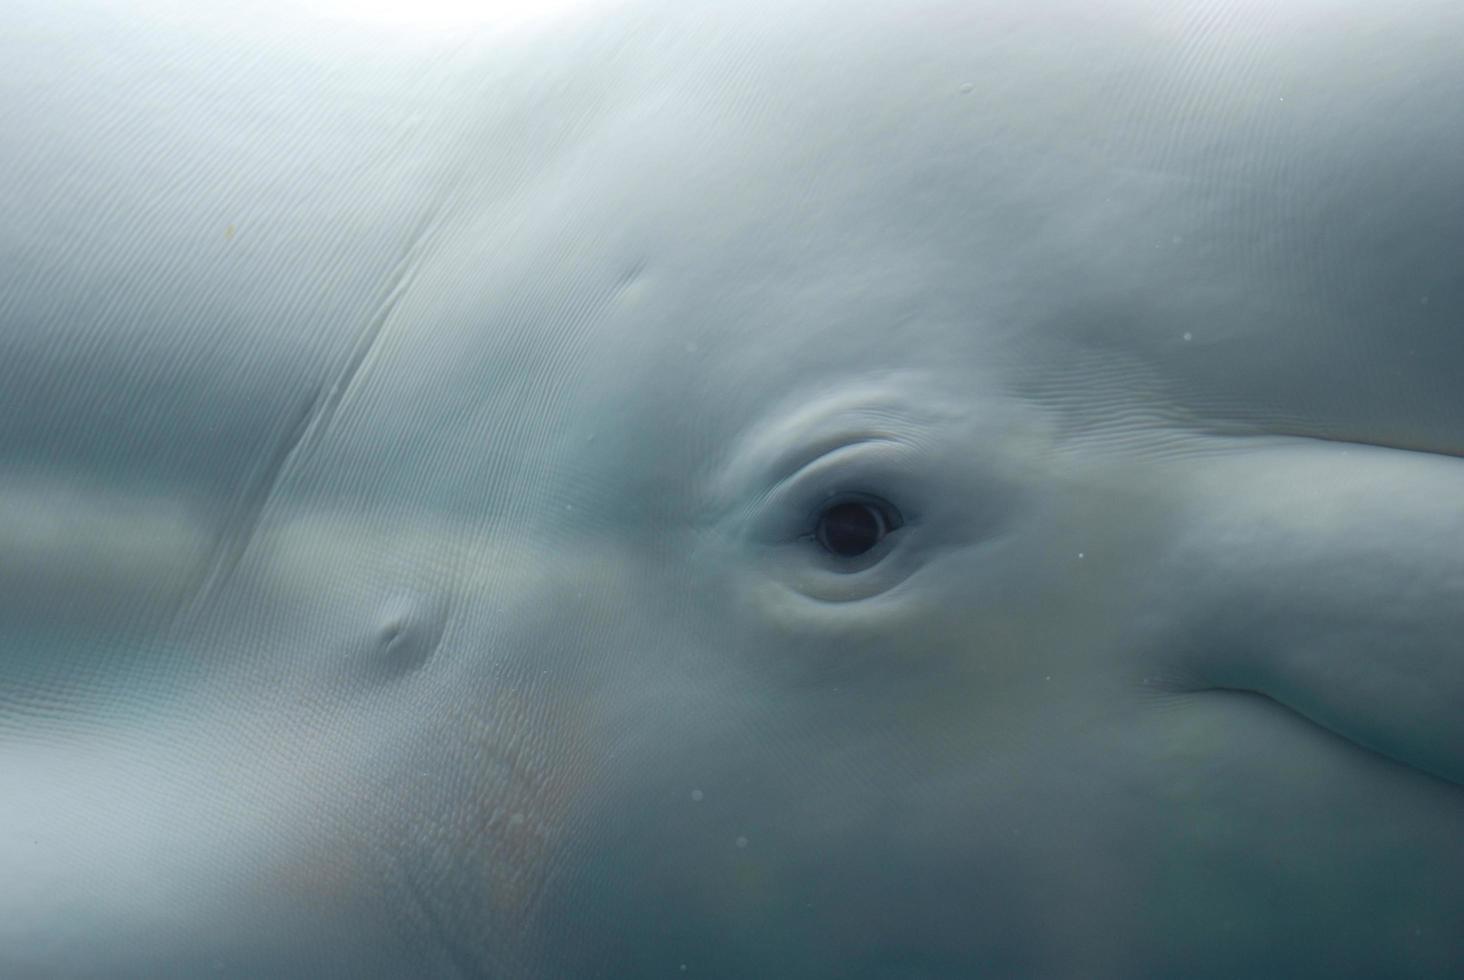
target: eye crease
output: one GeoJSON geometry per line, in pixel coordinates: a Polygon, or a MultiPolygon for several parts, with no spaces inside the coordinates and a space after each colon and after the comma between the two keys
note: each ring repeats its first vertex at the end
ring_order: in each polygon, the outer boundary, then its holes
{"type": "Polygon", "coordinates": [[[829,553],[842,558],[852,558],[865,554],[903,523],[898,513],[892,507],[862,500],[846,501],[829,504],[818,515],[814,533],[815,540],[829,553]]]}

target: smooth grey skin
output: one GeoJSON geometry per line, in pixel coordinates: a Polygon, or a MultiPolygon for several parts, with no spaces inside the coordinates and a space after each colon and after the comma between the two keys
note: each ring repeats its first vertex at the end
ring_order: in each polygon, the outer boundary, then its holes
{"type": "Polygon", "coordinates": [[[670,2],[526,8],[7,0],[0,26],[0,977],[97,977],[1443,977],[1464,970],[1464,5],[1448,2],[670,2]],[[858,561],[832,557],[813,538],[821,506],[854,494],[897,507],[906,523],[858,561]]]}

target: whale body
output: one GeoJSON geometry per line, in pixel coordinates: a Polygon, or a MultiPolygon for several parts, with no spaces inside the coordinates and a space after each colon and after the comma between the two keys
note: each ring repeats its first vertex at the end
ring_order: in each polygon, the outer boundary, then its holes
{"type": "Polygon", "coordinates": [[[1366,5],[1248,0],[831,3],[826,0],[451,4],[10,0],[0,22],[0,977],[480,978],[1443,977],[1464,972],[1464,58],[1464,6],[1432,0],[1366,5]]]}

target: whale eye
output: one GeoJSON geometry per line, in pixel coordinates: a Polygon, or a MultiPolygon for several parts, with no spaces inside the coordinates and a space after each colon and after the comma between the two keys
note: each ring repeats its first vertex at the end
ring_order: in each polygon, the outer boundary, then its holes
{"type": "Polygon", "coordinates": [[[832,503],[824,507],[817,516],[814,532],[815,539],[829,553],[842,558],[853,558],[864,554],[872,549],[903,523],[898,512],[888,505],[866,500],[845,500],[832,503]]]}

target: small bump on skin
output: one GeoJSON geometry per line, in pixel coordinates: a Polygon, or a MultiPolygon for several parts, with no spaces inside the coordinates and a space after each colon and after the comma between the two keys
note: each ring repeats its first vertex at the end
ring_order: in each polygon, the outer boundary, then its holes
{"type": "Polygon", "coordinates": [[[418,669],[428,661],[437,647],[443,632],[444,618],[440,611],[416,597],[399,597],[387,602],[384,606],[376,628],[373,646],[375,653],[374,659],[389,675],[394,676],[418,669]]]}

